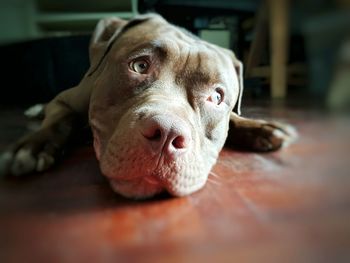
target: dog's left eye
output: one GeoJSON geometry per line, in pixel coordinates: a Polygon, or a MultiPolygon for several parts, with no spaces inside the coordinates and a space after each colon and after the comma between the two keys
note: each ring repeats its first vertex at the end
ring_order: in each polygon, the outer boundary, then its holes
{"type": "Polygon", "coordinates": [[[216,90],[215,88],[215,92],[214,90],[210,96],[209,96],[207,100],[217,105],[221,104],[221,102],[222,102],[224,98],[224,94],[222,90],[218,88],[216,90]]]}
{"type": "Polygon", "coordinates": [[[149,68],[149,64],[146,60],[142,59],[140,59],[138,60],[132,61],[129,66],[131,70],[137,73],[144,74],[146,73],[149,68]]]}

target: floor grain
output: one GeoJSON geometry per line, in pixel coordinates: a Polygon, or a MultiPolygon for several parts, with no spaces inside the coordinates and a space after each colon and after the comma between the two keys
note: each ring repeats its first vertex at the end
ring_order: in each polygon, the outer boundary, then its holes
{"type": "MultiPolygon", "coordinates": [[[[227,148],[223,150],[217,164],[214,168],[204,189],[188,197],[174,198],[164,195],[145,201],[134,201],[125,199],[112,192],[106,181],[101,175],[91,146],[82,146],[72,152],[54,169],[44,173],[23,178],[4,178],[0,182],[0,262],[248,262],[350,262],[350,175],[349,171],[350,121],[347,117],[334,116],[317,111],[298,108],[288,109],[284,107],[251,107],[244,113],[249,116],[274,118],[294,124],[299,131],[300,139],[290,147],[274,153],[262,154],[240,152],[227,148]]],[[[0,149],[20,135],[28,124],[19,110],[4,110],[0,111],[1,126],[0,149]]]]}

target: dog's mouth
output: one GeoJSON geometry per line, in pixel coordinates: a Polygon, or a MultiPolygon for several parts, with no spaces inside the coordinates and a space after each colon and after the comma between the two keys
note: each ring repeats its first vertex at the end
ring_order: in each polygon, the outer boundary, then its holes
{"type": "Polygon", "coordinates": [[[156,178],[156,177],[152,175],[149,175],[144,177],[144,181],[151,185],[158,186],[161,184],[160,180],[156,178]]]}
{"type": "Polygon", "coordinates": [[[144,177],[139,179],[123,180],[110,180],[110,183],[114,191],[125,197],[129,198],[138,199],[144,199],[153,197],[160,193],[167,192],[171,195],[179,197],[181,196],[185,196],[194,192],[198,190],[204,186],[205,181],[197,184],[193,189],[184,191],[183,189],[178,189],[178,187],[170,186],[168,187],[159,181],[149,176],[144,177]]]}
{"type": "Polygon", "coordinates": [[[209,165],[211,158],[205,162],[201,159],[199,154],[192,149],[184,154],[173,157],[161,153],[153,154],[139,142],[135,141],[133,145],[128,145],[124,147],[109,147],[102,156],[100,160],[100,165],[102,173],[107,177],[114,191],[128,198],[141,199],[152,197],[162,192],[167,192],[173,196],[184,196],[192,193],[203,187],[206,181],[210,169],[209,165]]]}
{"type": "Polygon", "coordinates": [[[118,193],[126,197],[131,198],[140,199],[149,198],[163,192],[167,192],[173,196],[184,196],[192,193],[198,190],[203,187],[206,181],[207,176],[203,173],[198,174],[198,176],[194,176],[189,174],[185,174],[184,175],[182,171],[170,173],[170,169],[167,168],[168,172],[167,174],[164,173],[164,169],[155,171],[153,173],[136,176],[127,178],[128,177],[120,178],[109,178],[110,183],[113,189],[118,193]]]}
{"type": "MultiPolygon", "coordinates": [[[[96,139],[95,148],[100,148],[103,150],[95,149],[99,159],[101,171],[108,179],[114,191],[126,197],[139,199],[144,198],[148,198],[165,191],[174,196],[184,196],[192,193],[203,187],[206,181],[209,171],[217,156],[207,149],[203,147],[199,140],[195,129],[185,121],[176,116],[162,115],[157,114],[149,116],[140,120],[135,117],[123,118],[120,122],[120,128],[125,122],[124,128],[116,129],[112,136],[109,140],[101,144],[99,142],[104,140],[96,139]],[[134,135],[131,141],[130,134],[134,135]],[[130,119],[135,119],[131,123],[130,119]]],[[[94,137],[99,136],[98,132],[94,132],[94,137]]]]}
{"type": "Polygon", "coordinates": [[[114,179],[109,179],[111,185],[114,191],[124,196],[125,197],[137,199],[143,199],[152,197],[167,190],[163,182],[159,178],[153,174],[149,174],[145,175],[132,178],[114,179]]]}

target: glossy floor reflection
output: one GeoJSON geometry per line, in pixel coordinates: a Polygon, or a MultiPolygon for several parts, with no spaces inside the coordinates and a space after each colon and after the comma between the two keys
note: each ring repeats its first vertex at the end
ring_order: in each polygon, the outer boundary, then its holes
{"type": "MultiPolygon", "coordinates": [[[[166,195],[145,201],[131,201],[114,194],[100,173],[91,146],[84,146],[71,152],[63,162],[48,172],[23,178],[4,178],[0,183],[0,262],[7,262],[254,262],[344,262],[350,260],[350,151],[350,118],[335,116],[312,110],[277,108],[252,107],[244,111],[246,116],[275,118],[295,124],[300,134],[300,139],[290,147],[274,153],[260,154],[239,152],[232,149],[224,149],[203,190],[185,198],[172,198],[166,195]]],[[[1,126],[0,149],[23,132],[23,128],[28,124],[19,110],[0,111],[1,126]]]]}

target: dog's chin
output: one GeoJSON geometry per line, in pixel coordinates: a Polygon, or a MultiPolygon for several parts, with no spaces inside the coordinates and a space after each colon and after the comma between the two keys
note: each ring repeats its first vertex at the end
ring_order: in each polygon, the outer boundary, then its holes
{"type": "Polygon", "coordinates": [[[170,158],[165,155],[160,156],[153,153],[139,142],[135,141],[127,145],[123,144],[119,141],[120,135],[115,139],[110,141],[107,148],[103,150],[99,160],[100,168],[103,175],[107,177],[114,191],[124,197],[138,199],[150,198],[162,192],[166,191],[171,195],[177,197],[189,195],[199,190],[205,185],[209,172],[217,157],[216,151],[205,151],[206,154],[199,150],[195,151],[190,151],[175,158],[170,158]]]}
{"type": "Polygon", "coordinates": [[[168,185],[163,183],[152,181],[155,179],[150,179],[146,176],[142,178],[135,178],[130,180],[110,179],[110,184],[113,190],[117,193],[125,197],[135,199],[145,199],[153,197],[156,195],[165,191],[171,195],[176,197],[180,197],[185,196],[197,191],[202,188],[205,184],[206,180],[203,180],[196,184],[189,187],[184,187],[184,188],[176,186],[170,184],[168,185]]]}
{"type": "Polygon", "coordinates": [[[164,191],[165,190],[163,186],[158,182],[152,180],[152,181],[148,180],[144,178],[135,178],[130,180],[110,179],[110,184],[113,190],[117,193],[125,197],[135,199],[143,199],[150,198],[164,191]]]}
{"type": "Polygon", "coordinates": [[[201,163],[198,159],[181,159],[170,161],[164,161],[163,159],[159,162],[155,159],[150,158],[145,154],[140,153],[124,155],[119,155],[119,151],[102,156],[104,157],[100,159],[100,166],[102,174],[107,177],[114,191],[124,197],[138,199],[150,198],[162,192],[166,191],[171,195],[177,197],[185,196],[193,193],[202,188],[205,184],[212,165],[216,160],[213,158],[201,163]]]}

